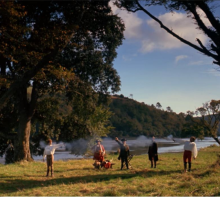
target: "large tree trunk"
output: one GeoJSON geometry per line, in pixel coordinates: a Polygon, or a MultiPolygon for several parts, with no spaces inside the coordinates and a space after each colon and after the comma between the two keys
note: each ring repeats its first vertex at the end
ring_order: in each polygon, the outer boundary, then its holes
{"type": "Polygon", "coordinates": [[[21,115],[19,121],[18,135],[18,139],[15,144],[15,152],[14,159],[15,161],[19,161],[23,160],[30,161],[32,160],[30,152],[29,140],[30,136],[31,126],[31,122],[27,112],[26,113],[26,109],[21,115]]]}
{"type": "Polygon", "coordinates": [[[18,131],[18,138],[16,142],[15,143],[15,150],[14,161],[23,161],[21,160],[31,161],[33,160],[31,156],[29,138],[30,140],[31,126],[31,120],[34,114],[36,104],[38,96],[37,87],[37,83],[33,82],[31,97],[30,101],[28,101],[27,96],[27,87],[23,87],[20,92],[20,113],[18,131]]]}

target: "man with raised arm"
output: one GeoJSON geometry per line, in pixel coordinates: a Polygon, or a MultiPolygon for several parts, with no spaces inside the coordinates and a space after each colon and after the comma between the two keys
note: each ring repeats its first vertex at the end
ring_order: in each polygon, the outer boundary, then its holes
{"type": "Polygon", "coordinates": [[[47,164],[47,175],[46,175],[48,178],[49,174],[49,168],[51,168],[51,175],[53,178],[53,168],[54,154],[56,149],[64,145],[62,143],[58,144],[52,145],[52,141],[50,138],[48,141],[48,145],[45,147],[43,155],[43,163],[45,159],[46,156],[47,164]]]}
{"type": "Polygon", "coordinates": [[[121,158],[121,171],[123,168],[124,161],[128,170],[129,169],[128,164],[129,148],[129,147],[126,143],[126,139],[121,139],[121,141],[119,141],[119,140],[116,136],[115,140],[120,146],[120,153],[118,159],[120,160],[121,158]]]}
{"type": "Polygon", "coordinates": [[[195,160],[196,158],[198,153],[197,148],[195,141],[195,137],[193,136],[191,136],[190,139],[190,141],[188,141],[181,139],[173,139],[173,141],[179,143],[184,144],[184,152],[183,156],[184,168],[184,172],[187,172],[187,160],[188,162],[188,171],[191,171],[191,164],[192,156],[195,160]]]}

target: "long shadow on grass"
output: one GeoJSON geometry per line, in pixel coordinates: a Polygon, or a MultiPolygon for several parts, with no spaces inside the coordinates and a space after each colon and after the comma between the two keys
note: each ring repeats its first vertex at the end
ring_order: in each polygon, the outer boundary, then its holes
{"type": "MultiPolygon", "coordinates": [[[[75,184],[79,183],[102,182],[109,181],[109,180],[121,178],[122,179],[129,179],[134,177],[138,175],[136,174],[122,174],[118,175],[96,175],[76,177],[72,177],[64,178],[66,177],[60,178],[51,178],[53,179],[48,178],[47,180],[46,176],[44,180],[32,180],[12,179],[5,179],[6,181],[7,182],[3,184],[3,187],[0,187],[0,194],[3,193],[8,192],[6,193],[16,192],[20,190],[21,190],[46,187],[53,185],[66,184],[75,184]]],[[[13,177],[16,178],[18,177],[13,177]]]]}
{"type": "MultiPolygon", "coordinates": [[[[180,170],[172,171],[146,171],[142,170],[144,171],[130,171],[133,173],[117,174],[113,174],[109,175],[105,174],[99,175],[92,175],[72,177],[65,178],[67,177],[50,178],[46,178],[42,180],[28,180],[18,179],[21,177],[10,177],[12,176],[7,177],[3,177],[1,178],[5,178],[5,182],[1,188],[0,186],[0,194],[3,193],[8,192],[6,193],[16,192],[20,190],[30,189],[37,188],[47,187],[52,185],[67,184],[88,183],[93,182],[95,183],[100,182],[104,182],[120,178],[121,179],[128,179],[139,176],[148,177],[152,177],[155,175],[166,175],[180,172],[180,170]]],[[[36,178],[36,175],[32,176],[36,178]]],[[[32,177],[31,174],[30,177],[32,177]]]]}
{"type": "Polygon", "coordinates": [[[176,173],[182,173],[182,171],[180,170],[168,170],[170,171],[162,170],[158,170],[160,171],[154,170],[140,170],[142,171],[137,171],[136,174],[140,176],[142,175],[148,177],[152,177],[156,175],[159,176],[157,175],[161,176],[168,175],[172,175],[176,173]]]}

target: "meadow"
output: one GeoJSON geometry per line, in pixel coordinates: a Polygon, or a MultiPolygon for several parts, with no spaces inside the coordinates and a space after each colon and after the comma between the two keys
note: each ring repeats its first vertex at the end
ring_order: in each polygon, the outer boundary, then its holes
{"type": "Polygon", "coordinates": [[[192,161],[192,172],[183,173],[182,153],[169,153],[159,154],[159,160],[156,169],[150,168],[150,164],[147,155],[134,156],[130,163],[132,168],[128,170],[126,169],[120,170],[120,161],[117,160],[117,155],[107,155],[107,159],[112,159],[115,164],[112,169],[94,169],[92,159],[87,159],[63,161],[55,161],[54,166],[54,177],[46,177],[46,162],[23,162],[6,165],[0,164],[0,196],[61,196],[65,197],[70,196],[76,197],[111,196],[128,196],[133,197],[154,196],[160,196],[164,197],[171,196],[183,197],[190,196],[220,196],[220,147],[215,145],[199,150],[197,159],[192,161]]]}

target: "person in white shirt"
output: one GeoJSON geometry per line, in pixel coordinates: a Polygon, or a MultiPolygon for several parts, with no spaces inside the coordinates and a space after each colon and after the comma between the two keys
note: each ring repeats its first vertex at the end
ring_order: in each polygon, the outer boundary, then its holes
{"type": "Polygon", "coordinates": [[[94,153],[93,161],[94,160],[98,160],[96,161],[102,162],[104,161],[105,149],[103,145],[101,144],[101,140],[97,139],[96,141],[96,145],[93,146],[92,149],[94,153]]]}
{"type": "Polygon", "coordinates": [[[192,156],[195,160],[198,154],[197,147],[195,142],[195,138],[196,137],[192,136],[190,138],[190,141],[188,141],[181,139],[173,139],[173,141],[179,143],[184,144],[184,152],[183,156],[184,168],[184,172],[187,172],[187,160],[188,162],[188,171],[191,171],[191,162],[192,156]]]}
{"type": "Polygon", "coordinates": [[[51,169],[51,175],[53,178],[53,167],[54,155],[56,148],[58,148],[62,146],[63,145],[62,143],[58,144],[52,145],[52,141],[50,138],[48,141],[48,145],[45,147],[43,155],[43,163],[45,159],[46,156],[47,164],[47,175],[46,175],[48,178],[49,174],[50,169],[49,171],[50,167],[51,169]]]}

